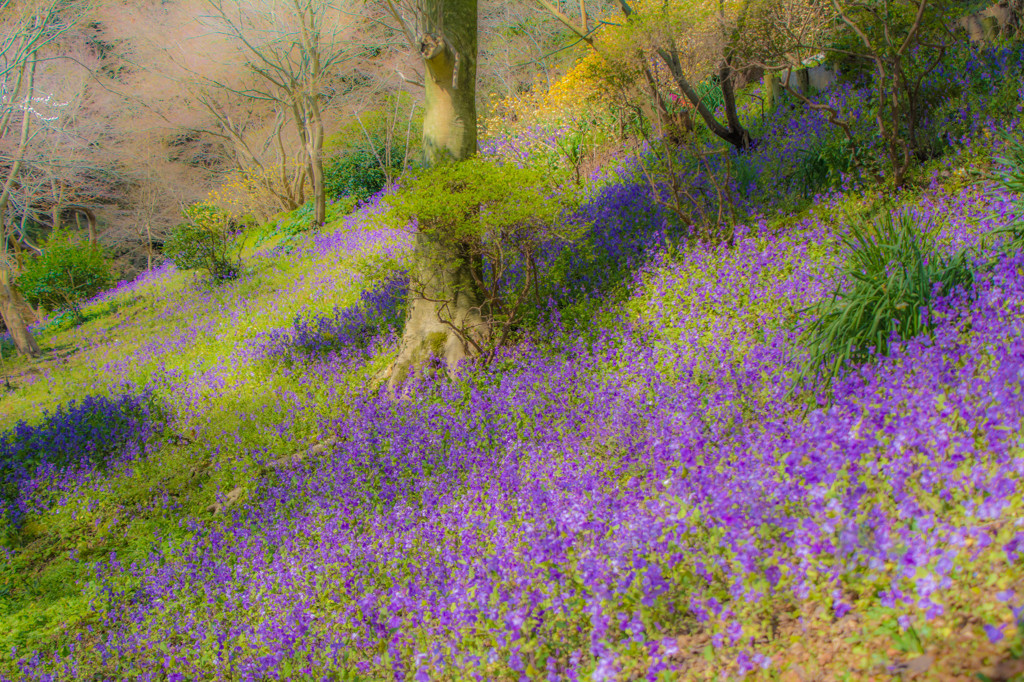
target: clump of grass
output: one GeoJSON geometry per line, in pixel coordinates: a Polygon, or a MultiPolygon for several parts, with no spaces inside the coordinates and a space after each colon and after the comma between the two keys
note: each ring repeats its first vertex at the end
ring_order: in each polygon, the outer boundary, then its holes
{"type": "Polygon", "coordinates": [[[995,173],[996,178],[1006,189],[1019,195],[1017,203],[1017,219],[1007,226],[995,230],[992,234],[1007,234],[1010,238],[1007,247],[1015,252],[1024,249],[1024,221],[1021,217],[1024,212],[1024,190],[1024,141],[1002,130],[1000,134],[1005,144],[1003,155],[995,159],[1003,167],[995,173]]]}
{"type": "Polygon", "coordinates": [[[959,291],[971,291],[974,280],[973,267],[964,250],[952,256],[943,256],[937,251],[931,236],[931,223],[921,224],[910,215],[885,213],[870,222],[856,221],[844,241],[849,253],[840,283],[831,296],[807,311],[816,313],[816,321],[805,331],[803,340],[811,355],[799,378],[819,381],[827,386],[842,369],[867,361],[873,356],[888,356],[892,339],[908,339],[932,330],[935,323],[933,313],[936,300],[959,291]]]}

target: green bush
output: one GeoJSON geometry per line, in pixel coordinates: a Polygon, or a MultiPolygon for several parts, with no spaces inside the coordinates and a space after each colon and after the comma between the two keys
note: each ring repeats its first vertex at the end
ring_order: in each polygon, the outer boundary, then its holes
{"type": "MultiPolygon", "coordinates": [[[[383,188],[388,179],[384,169],[373,152],[366,150],[357,150],[349,154],[335,159],[324,170],[324,183],[329,197],[352,197],[361,200],[376,194],[383,188]]],[[[395,175],[401,170],[400,165],[402,155],[396,151],[392,151],[392,159],[398,160],[388,170],[395,175]]],[[[380,147],[377,151],[380,155],[380,160],[384,159],[384,148],[380,147]]]]}
{"type": "Polygon", "coordinates": [[[811,352],[802,377],[822,379],[828,385],[841,369],[864,361],[875,355],[888,355],[891,335],[906,339],[931,331],[934,323],[932,314],[935,295],[946,296],[958,290],[969,291],[974,281],[974,272],[965,252],[945,258],[936,251],[930,235],[930,225],[919,225],[910,215],[885,213],[872,223],[860,222],[854,224],[844,242],[850,251],[841,283],[830,297],[811,309],[817,313],[817,320],[805,331],[804,340],[811,352]]]}
{"type": "MultiPolygon", "coordinates": [[[[255,232],[253,247],[259,247],[276,237],[283,237],[277,244],[278,248],[292,241],[300,235],[313,229],[314,204],[311,200],[299,208],[259,227],[255,232]]],[[[353,197],[344,197],[328,202],[326,213],[326,223],[329,224],[352,212],[357,203],[357,199],[353,197]]]]}
{"type": "Polygon", "coordinates": [[[325,186],[328,196],[335,198],[348,197],[363,200],[381,190],[389,181],[393,181],[405,170],[407,161],[411,161],[418,155],[412,151],[420,148],[419,130],[422,126],[421,110],[415,98],[405,92],[383,96],[370,111],[355,115],[337,129],[326,141],[325,148],[332,158],[325,165],[325,186]]]}
{"type": "Polygon", "coordinates": [[[206,204],[196,204],[185,209],[184,217],[188,220],[174,228],[164,244],[163,253],[181,270],[198,270],[206,272],[212,280],[220,280],[231,279],[237,276],[240,270],[237,248],[231,230],[231,222],[229,216],[212,205],[206,204]]]}
{"type": "MultiPolygon", "coordinates": [[[[564,225],[558,218],[577,199],[570,193],[554,191],[559,177],[546,169],[503,164],[476,157],[435,167],[420,174],[402,191],[390,197],[388,219],[398,226],[404,226],[415,219],[420,233],[426,235],[429,241],[442,245],[440,257],[468,263],[474,278],[472,294],[491,330],[493,347],[502,346],[523,323],[530,309],[540,308],[546,300],[542,292],[548,275],[545,266],[551,260],[546,256],[562,244],[576,239],[584,228],[564,225]]],[[[418,285],[415,272],[425,265],[419,262],[413,269],[413,290],[418,285]]],[[[447,261],[425,267],[447,268],[447,261]]]]}
{"type": "Polygon", "coordinates": [[[81,321],[81,303],[96,295],[111,284],[113,279],[110,263],[102,247],[75,239],[59,230],[50,237],[40,256],[29,260],[24,271],[15,281],[15,285],[28,302],[51,311],[65,311],[70,313],[76,321],[81,321]]]}
{"type": "Polygon", "coordinates": [[[854,169],[858,160],[859,148],[846,137],[835,137],[816,141],[799,159],[793,177],[795,186],[805,198],[811,198],[830,189],[841,187],[843,175],[854,169]]]}

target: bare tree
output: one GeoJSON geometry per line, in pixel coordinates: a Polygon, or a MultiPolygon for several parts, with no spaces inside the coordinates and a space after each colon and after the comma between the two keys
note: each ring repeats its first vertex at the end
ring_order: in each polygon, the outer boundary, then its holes
{"type": "Polygon", "coordinates": [[[48,47],[69,30],[75,17],[73,9],[58,0],[12,6],[11,0],[0,0],[0,11],[5,19],[0,36],[0,142],[3,146],[4,156],[0,158],[0,167],[4,170],[0,192],[0,271],[0,314],[19,352],[32,357],[40,355],[40,349],[28,329],[22,311],[24,303],[12,284],[13,272],[9,249],[12,232],[6,220],[11,196],[18,182],[33,135],[33,120],[46,117],[37,106],[41,97],[36,88],[36,73],[39,62],[48,47]]]}
{"type": "Polygon", "coordinates": [[[336,4],[328,0],[264,0],[257,2],[242,0],[205,0],[210,15],[199,18],[210,30],[230,38],[244,58],[245,67],[253,77],[240,88],[205,76],[204,82],[222,91],[228,91],[245,98],[274,104],[278,122],[274,137],[281,144],[280,129],[285,116],[290,117],[303,152],[306,174],[310,182],[315,206],[314,223],[321,226],[326,220],[323,156],[325,134],[323,107],[328,95],[327,86],[331,72],[360,54],[361,50],[346,32],[352,23],[336,4]]]}

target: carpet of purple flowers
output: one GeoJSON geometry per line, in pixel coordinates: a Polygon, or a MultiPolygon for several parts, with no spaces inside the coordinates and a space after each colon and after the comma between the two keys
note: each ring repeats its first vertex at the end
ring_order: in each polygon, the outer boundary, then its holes
{"type": "Polygon", "coordinates": [[[40,511],[41,486],[51,491],[59,488],[57,478],[64,479],[66,485],[78,484],[75,472],[105,469],[109,459],[116,455],[119,461],[128,461],[141,455],[149,438],[160,431],[163,419],[159,406],[149,391],[136,395],[130,393],[109,397],[102,395],[91,396],[59,406],[52,415],[46,413],[40,424],[32,426],[21,420],[10,430],[0,435],[0,490],[4,495],[0,502],[0,514],[16,526],[30,509],[27,505],[30,500],[38,504],[31,511],[40,511]]]}
{"type": "MultiPolygon", "coordinates": [[[[174,336],[149,336],[144,316],[116,321],[102,332],[140,337],[130,356],[90,355],[97,382],[123,386],[139,363],[154,367],[149,386],[168,401],[180,429],[211,433],[211,406],[235,400],[236,422],[207,453],[213,464],[247,486],[241,501],[221,516],[199,515],[172,501],[157,509],[175,521],[144,538],[145,550],[80,562],[87,603],[73,625],[33,648],[15,648],[0,668],[1,680],[557,680],[712,679],[748,675],[772,679],[883,679],[915,666],[942,679],[964,679],[1013,655],[1024,606],[1024,423],[1024,257],[983,236],[1020,218],[1017,197],[936,168],[930,183],[902,197],[903,210],[937,227],[936,242],[950,253],[969,248],[977,270],[974,289],[937,302],[934,334],[893,344],[891,354],[845,375],[825,390],[800,383],[807,309],[837,286],[846,211],[868,200],[857,190],[820,197],[796,219],[750,219],[727,245],[680,248],[667,234],[665,217],[635,181],[617,180],[595,190],[582,211],[593,224],[588,257],[580,256],[538,327],[486,366],[470,366],[454,381],[419,376],[399,398],[365,381],[393,352],[401,279],[374,288],[346,270],[292,280],[292,291],[320,291],[327,286],[368,287],[353,306],[278,312],[274,326],[216,346],[258,310],[245,278],[226,296],[167,285],[155,295],[152,314],[196,319],[174,336]],[[268,468],[278,443],[297,445],[299,424],[329,440],[329,450],[283,469],[268,468]],[[607,293],[614,262],[630,264],[622,295],[594,308],[590,327],[566,320],[575,301],[607,293]],[[202,341],[225,351],[214,362],[170,366],[169,359],[202,341]],[[270,421],[242,397],[265,393],[275,400],[270,421]],[[274,364],[287,349],[304,351],[302,362],[274,364]]],[[[318,235],[307,250],[260,255],[267,263],[346,263],[373,249],[399,253],[409,243],[376,226],[372,202],[336,234],[318,235]]],[[[103,488],[143,467],[130,446],[119,469],[102,478],[82,467],[61,475],[60,490],[103,488]]],[[[797,163],[781,143],[756,159],[761,197],[781,193],[779,163],[797,163]]],[[[984,119],[977,115],[956,143],[967,147],[947,163],[955,170],[989,152],[984,119]]],[[[67,498],[43,509],[28,485],[15,501],[24,514],[59,514],[67,498]]],[[[822,118],[808,114],[785,125],[818,131],[822,118]]],[[[175,276],[171,271],[150,275],[145,288],[175,276]]],[[[114,343],[98,334],[83,347],[114,343]]],[[[203,450],[194,437],[180,447],[203,450]]]]}

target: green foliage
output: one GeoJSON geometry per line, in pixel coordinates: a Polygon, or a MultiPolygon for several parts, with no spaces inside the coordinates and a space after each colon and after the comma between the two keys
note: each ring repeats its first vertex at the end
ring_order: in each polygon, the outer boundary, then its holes
{"type": "Polygon", "coordinates": [[[378,192],[398,177],[405,168],[412,149],[418,147],[419,139],[412,133],[422,126],[415,125],[416,103],[405,94],[386,97],[379,110],[357,117],[328,140],[328,147],[333,150],[334,158],[325,165],[325,188],[329,197],[352,197],[361,201],[378,192]]]}
{"type": "Polygon", "coordinates": [[[359,200],[365,199],[383,189],[390,176],[395,176],[400,172],[405,150],[398,148],[389,149],[381,144],[375,144],[375,149],[359,149],[331,161],[325,168],[325,188],[329,197],[352,197],[359,200]]]}
{"type": "Polygon", "coordinates": [[[577,185],[581,184],[581,175],[582,165],[586,158],[591,146],[588,123],[584,120],[578,123],[571,129],[556,138],[557,157],[553,166],[557,166],[564,163],[572,173],[577,185]]]}
{"type": "MultiPolygon", "coordinates": [[[[278,246],[287,242],[308,231],[313,228],[314,206],[312,200],[292,212],[282,215],[277,219],[266,223],[256,230],[253,246],[258,247],[276,237],[283,237],[278,244],[278,246]]],[[[326,213],[326,223],[329,224],[350,213],[359,201],[356,197],[351,196],[336,199],[328,203],[326,213]]]]}
{"type": "Polygon", "coordinates": [[[0,333],[0,360],[16,357],[17,353],[17,350],[12,338],[6,333],[0,333]]]}
{"type": "Polygon", "coordinates": [[[541,289],[549,274],[545,269],[544,253],[577,238],[582,227],[560,225],[559,217],[576,199],[570,194],[557,194],[552,186],[557,177],[546,169],[503,164],[475,157],[465,161],[437,166],[416,177],[405,190],[390,198],[389,220],[401,226],[416,220],[419,231],[440,247],[436,257],[445,259],[445,263],[418,263],[413,273],[411,287],[414,291],[424,283],[417,281],[416,269],[449,268],[454,262],[466,265],[473,281],[471,293],[491,331],[488,348],[478,348],[485,353],[505,344],[523,323],[528,310],[542,306],[541,289]]]}
{"type": "Polygon", "coordinates": [[[954,15],[958,5],[951,0],[931,0],[917,8],[916,3],[891,3],[886,0],[870,0],[838,9],[838,26],[858,26],[858,31],[839,30],[827,49],[840,71],[856,81],[869,81],[874,92],[868,117],[875,121],[895,186],[903,187],[912,164],[930,158],[942,149],[921,125],[942,98],[941,88],[933,92],[919,85],[944,56],[949,42],[949,17],[954,15]]]}
{"type": "Polygon", "coordinates": [[[51,311],[68,311],[77,320],[81,320],[80,306],[82,302],[94,296],[111,284],[113,277],[109,260],[100,246],[74,240],[66,233],[58,231],[48,241],[41,256],[29,260],[24,271],[15,281],[15,286],[32,305],[39,306],[51,311]]]}
{"type": "Polygon", "coordinates": [[[1004,131],[1000,131],[1000,135],[1005,145],[1003,155],[995,160],[1005,167],[997,173],[997,177],[1007,189],[1020,194],[1024,194],[1024,140],[1004,131]]]}
{"type": "MultiPolygon", "coordinates": [[[[1004,131],[1000,131],[1000,135],[1004,143],[1003,156],[994,159],[1003,167],[995,173],[997,179],[1008,191],[1018,194],[1017,207],[1017,215],[1024,214],[1024,187],[1024,140],[1004,131]]],[[[992,234],[1007,234],[1010,238],[1008,248],[1018,251],[1024,248],[1024,220],[1019,218],[1009,225],[995,230],[992,234]]]]}
{"type": "Polygon", "coordinates": [[[196,270],[205,271],[213,281],[231,279],[238,275],[240,270],[237,251],[231,229],[231,222],[227,214],[210,204],[201,203],[188,207],[184,212],[184,217],[188,220],[173,229],[169,237],[165,242],[163,252],[181,270],[196,270]]]}
{"type": "Polygon", "coordinates": [[[736,181],[736,186],[743,192],[756,190],[759,183],[759,175],[758,170],[750,160],[749,158],[741,156],[735,156],[731,158],[733,174],[736,181]]]}
{"type": "Polygon", "coordinates": [[[552,175],[539,168],[519,167],[509,163],[502,165],[477,157],[468,160],[434,167],[415,178],[406,189],[390,199],[390,218],[401,226],[416,219],[420,230],[434,233],[451,242],[471,240],[502,240],[517,236],[536,241],[555,234],[554,221],[565,206],[566,197],[556,197],[551,186],[552,175]]]}
{"type": "Polygon", "coordinates": [[[855,222],[843,243],[850,250],[843,278],[847,283],[838,285],[831,297],[816,305],[817,320],[803,334],[811,355],[803,373],[805,378],[821,378],[828,385],[841,369],[867,360],[873,355],[888,355],[891,336],[908,339],[933,329],[933,304],[937,296],[947,296],[959,290],[969,291],[974,281],[974,273],[965,251],[950,257],[941,257],[932,242],[928,225],[920,225],[908,215],[885,213],[871,223],[855,222]]]}
{"type": "Polygon", "coordinates": [[[724,95],[717,76],[715,76],[697,83],[694,89],[699,96],[701,101],[711,112],[715,112],[724,105],[724,95]]]}
{"type": "Polygon", "coordinates": [[[855,167],[861,154],[859,146],[845,137],[834,137],[822,140],[816,140],[808,150],[801,156],[794,173],[793,180],[796,187],[805,198],[811,198],[825,191],[841,186],[843,176],[855,167]]]}

